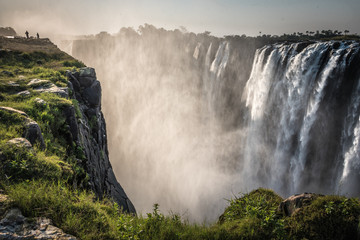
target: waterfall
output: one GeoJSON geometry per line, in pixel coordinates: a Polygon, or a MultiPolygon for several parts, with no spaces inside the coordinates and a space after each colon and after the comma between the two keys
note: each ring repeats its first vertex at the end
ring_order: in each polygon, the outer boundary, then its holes
{"type": "Polygon", "coordinates": [[[143,213],[151,211],[153,203],[159,203],[162,210],[166,212],[171,210],[181,214],[188,213],[188,218],[200,221],[217,219],[227,204],[224,200],[259,187],[271,188],[284,197],[303,192],[314,192],[328,194],[342,193],[352,196],[360,196],[360,73],[360,43],[349,41],[340,41],[265,44],[257,39],[245,38],[229,38],[225,40],[208,36],[159,31],[140,35],[134,32],[112,37],[78,40],[72,45],[73,55],[87,64],[96,67],[98,77],[102,80],[104,113],[107,123],[110,159],[119,180],[138,211],[143,213]]]}
{"type": "MultiPolygon", "coordinates": [[[[335,193],[339,182],[330,184],[332,178],[336,178],[344,165],[340,181],[344,182],[351,171],[357,170],[360,162],[359,155],[360,127],[358,114],[353,116],[358,110],[359,98],[358,92],[354,92],[349,106],[352,106],[347,114],[353,117],[347,121],[349,126],[344,126],[344,116],[333,116],[332,114],[341,110],[332,107],[341,104],[336,101],[335,97],[340,88],[346,87],[343,82],[350,62],[355,54],[352,50],[360,47],[357,43],[348,44],[342,43],[325,42],[311,44],[298,52],[299,44],[278,44],[257,50],[250,77],[247,82],[243,97],[249,112],[249,120],[245,143],[245,148],[242,173],[252,181],[257,181],[286,195],[304,191],[314,191],[328,193],[335,193]],[[341,148],[328,150],[327,146],[341,146],[341,140],[350,136],[353,143],[341,154],[341,148]],[[342,130],[329,128],[336,117],[340,124],[336,127],[351,128],[343,132],[342,139],[336,132],[342,130]],[[329,160],[326,151],[332,151],[334,155],[329,160]],[[342,163],[332,165],[335,160],[342,163]],[[324,173],[334,173],[325,177],[324,173]],[[344,157],[337,158],[338,153],[344,157]],[[332,118],[328,120],[325,115],[332,118]],[[334,170],[336,165],[339,169],[334,170]]],[[[360,188],[356,187],[353,191],[360,193],[360,188]]],[[[340,109],[345,106],[336,106],[340,109]]]]}

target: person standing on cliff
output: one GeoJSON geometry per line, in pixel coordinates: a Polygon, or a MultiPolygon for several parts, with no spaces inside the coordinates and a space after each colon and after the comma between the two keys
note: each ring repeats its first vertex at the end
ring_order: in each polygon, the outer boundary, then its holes
{"type": "Polygon", "coordinates": [[[25,33],[27,39],[29,39],[29,34],[27,30],[25,33]]]}
{"type": "Polygon", "coordinates": [[[37,32],[37,39],[39,39],[39,34],[37,32]]]}

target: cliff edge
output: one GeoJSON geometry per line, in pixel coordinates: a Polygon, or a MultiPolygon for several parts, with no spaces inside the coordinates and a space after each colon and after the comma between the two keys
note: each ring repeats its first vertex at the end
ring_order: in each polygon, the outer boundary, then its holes
{"type": "Polygon", "coordinates": [[[107,139],[105,119],[101,111],[101,86],[94,69],[88,67],[60,50],[47,39],[26,39],[20,38],[12,39],[0,38],[0,193],[7,197],[6,204],[0,204],[0,214],[1,224],[14,234],[26,235],[28,226],[25,220],[15,227],[4,222],[11,215],[30,217],[30,223],[36,217],[40,230],[35,234],[42,234],[41,229],[47,229],[53,220],[55,226],[79,237],[88,235],[93,231],[96,235],[99,231],[105,233],[109,227],[117,228],[103,221],[111,213],[117,215],[120,209],[126,213],[136,213],[135,208],[114,175],[108,155],[107,139]],[[49,219],[44,226],[43,218],[49,219]],[[91,224],[98,227],[93,228],[91,224]]]}

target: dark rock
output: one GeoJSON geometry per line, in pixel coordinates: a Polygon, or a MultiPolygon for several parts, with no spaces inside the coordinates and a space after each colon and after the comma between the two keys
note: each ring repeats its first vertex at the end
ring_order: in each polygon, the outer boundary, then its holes
{"type": "Polygon", "coordinates": [[[304,49],[311,44],[315,43],[311,41],[306,41],[308,42],[304,42],[298,43],[295,50],[299,53],[304,49]]]}
{"type": "Polygon", "coordinates": [[[72,136],[71,142],[74,141],[78,141],[78,132],[79,130],[76,117],[75,110],[73,106],[71,106],[64,109],[64,113],[65,115],[67,124],[69,125],[69,129],[72,136]]]}
{"type": "Polygon", "coordinates": [[[339,42],[335,42],[333,45],[333,49],[338,49],[340,47],[341,43],[339,42]]]}
{"type": "Polygon", "coordinates": [[[8,71],[5,71],[5,70],[0,73],[9,77],[14,77],[14,74],[12,72],[8,71]]]}
{"type": "Polygon", "coordinates": [[[101,100],[101,89],[100,82],[96,80],[91,86],[85,89],[84,89],[82,94],[84,99],[88,102],[91,107],[95,107],[100,106],[101,100]]]}
{"type": "Polygon", "coordinates": [[[87,109],[85,113],[87,114],[85,115],[89,118],[87,119],[93,119],[91,118],[96,117],[97,119],[97,114],[98,112],[96,108],[91,108],[87,109]]]}
{"type": "Polygon", "coordinates": [[[84,67],[80,69],[79,71],[79,75],[80,79],[82,77],[89,77],[97,79],[96,78],[96,73],[94,68],[86,67],[84,67]]]}
{"type": "Polygon", "coordinates": [[[72,89],[75,91],[79,92],[80,90],[80,84],[78,80],[77,79],[78,75],[80,74],[78,72],[72,73],[74,72],[67,71],[67,76],[69,81],[72,85],[72,89]],[[77,77],[76,76],[77,74],[77,77]]]}
{"type": "Polygon", "coordinates": [[[291,196],[283,201],[280,205],[278,210],[284,215],[287,216],[291,216],[304,206],[310,205],[312,201],[322,195],[310,193],[304,193],[302,194],[298,194],[291,196]]]}
{"type": "Polygon", "coordinates": [[[28,117],[26,125],[26,129],[23,135],[25,138],[29,140],[32,145],[39,143],[41,149],[45,149],[45,145],[44,140],[42,135],[41,130],[38,124],[34,121],[29,118],[28,117]]]}
{"type": "Polygon", "coordinates": [[[81,86],[82,87],[86,88],[91,86],[96,79],[96,74],[94,69],[93,68],[85,67],[86,68],[81,68],[79,74],[78,80],[81,86]]]}
{"type": "Polygon", "coordinates": [[[68,80],[73,84],[73,88],[75,92],[72,96],[78,101],[82,117],[76,120],[74,108],[65,110],[67,124],[70,126],[70,130],[77,143],[83,150],[85,157],[79,164],[83,164],[85,170],[89,177],[89,187],[95,192],[96,196],[100,199],[106,196],[110,197],[119,204],[123,211],[130,213],[136,213],[136,210],[123,189],[116,179],[110,162],[108,156],[106,126],[104,118],[101,112],[101,89],[100,82],[96,80],[95,70],[91,68],[83,68],[78,72],[67,72],[68,80]]]}

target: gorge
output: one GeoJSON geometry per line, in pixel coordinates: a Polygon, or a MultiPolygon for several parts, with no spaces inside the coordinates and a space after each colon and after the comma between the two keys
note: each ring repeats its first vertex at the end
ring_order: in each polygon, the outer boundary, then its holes
{"type": "Polygon", "coordinates": [[[95,67],[102,86],[103,96],[102,108],[107,122],[109,152],[115,174],[139,213],[150,212],[154,203],[159,203],[162,210],[177,212],[197,221],[213,221],[222,213],[228,199],[240,192],[246,192],[259,187],[272,188],[284,197],[301,192],[314,192],[326,194],[344,194],[350,196],[359,196],[360,189],[357,183],[359,179],[360,99],[360,62],[359,43],[354,41],[296,42],[285,42],[275,43],[256,38],[236,37],[221,39],[205,34],[183,33],[177,30],[171,32],[145,25],[138,32],[124,28],[116,35],[103,34],[71,41],[64,41],[58,46],[90,67],[95,67]]]}

